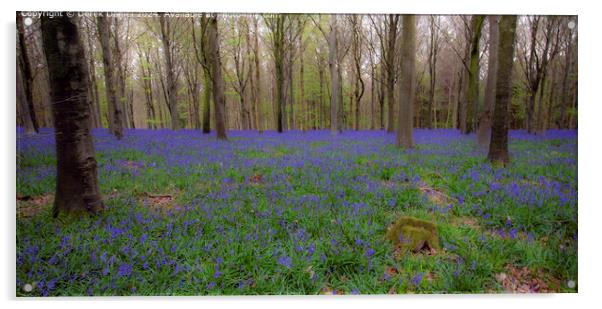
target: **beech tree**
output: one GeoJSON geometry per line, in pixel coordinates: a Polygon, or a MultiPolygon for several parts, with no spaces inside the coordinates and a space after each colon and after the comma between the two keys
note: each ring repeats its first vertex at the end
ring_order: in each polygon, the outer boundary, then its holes
{"type": "Polygon", "coordinates": [[[109,124],[109,130],[117,139],[121,139],[123,136],[123,121],[122,119],[123,115],[122,108],[117,99],[115,86],[114,65],[112,58],[112,52],[110,46],[110,22],[105,15],[97,16],[97,22],[98,34],[101,45],[103,57],[103,63],[105,82],[106,94],[109,110],[108,114],[109,124]]]}
{"type": "Polygon", "coordinates": [[[508,107],[511,99],[512,91],[512,74],[514,58],[514,47],[517,17],[513,15],[505,15],[500,18],[499,25],[499,39],[497,55],[498,59],[497,68],[495,99],[492,129],[488,157],[491,162],[505,165],[509,163],[508,142],[508,121],[507,123],[508,107]]]}
{"type": "Polygon", "coordinates": [[[467,134],[474,132],[475,128],[475,117],[477,109],[478,97],[479,73],[479,44],[484,18],[484,16],[479,15],[475,15],[471,17],[470,25],[470,33],[471,33],[469,46],[468,53],[468,61],[465,75],[467,80],[467,84],[465,88],[465,99],[463,103],[463,108],[461,114],[461,123],[460,128],[462,133],[467,134]]]}
{"type": "Polygon", "coordinates": [[[175,68],[173,56],[172,30],[170,26],[170,19],[165,17],[165,13],[160,13],[159,18],[163,48],[165,63],[167,85],[166,89],[167,93],[167,105],[169,109],[171,117],[171,128],[177,131],[180,127],[177,106],[177,81],[175,75],[175,68]]]}
{"type": "Polygon", "coordinates": [[[399,96],[399,107],[397,133],[397,146],[407,149],[414,147],[413,134],[413,108],[415,92],[415,78],[416,28],[415,15],[404,15],[402,21],[402,34],[401,68],[401,84],[399,96]]]}
{"type": "Polygon", "coordinates": [[[19,79],[18,83],[21,88],[21,92],[23,95],[19,97],[22,102],[21,107],[21,111],[27,134],[34,134],[39,132],[39,127],[33,102],[33,77],[25,40],[25,32],[22,14],[18,13],[16,14],[17,20],[16,19],[18,39],[18,59],[17,59],[19,79]]]}
{"type": "Polygon", "coordinates": [[[101,195],[99,190],[94,146],[92,137],[90,132],[91,128],[90,101],[88,94],[87,76],[88,72],[85,55],[78,28],[78,17],[71,17],[63,16],[51,18],[43,16],[41,20],[41,27],[45,55],[47,60],[51,89],[52,109],[55,127],[57,166],[56,193],[52,212],[54,217],[58,216],[60,212],[71,213],[79,213],[84,212],[96,214],[104,209],[101,195]]]}
{"type": "Polygon", "coordinates": [[[488,147],[491,134],[491,115],[495,98],[495,92],[497,61],[497,55],[499,31],[498,26],[499,16],[488,16],[489,28],[489,49],[487,77],[487,82],[485,90],[484,109],[479,119],[479,125],[477,135],[477,139],[480,146],[488,147]]]}
{"type": "Polygon", "coordinates": [[[214,111],[215,115],[217,139],[222,140],[228,140],[226,129],[225,107],[224,82],[222,75],[222,69],[220,56],[219,39],[217,20],[217,14],[212,14],[208,17],[207,26],[207,38],[208,58],[208,62],[210,70],[210,75],[212,83],[213,97],[215,105],[214,111]]]}

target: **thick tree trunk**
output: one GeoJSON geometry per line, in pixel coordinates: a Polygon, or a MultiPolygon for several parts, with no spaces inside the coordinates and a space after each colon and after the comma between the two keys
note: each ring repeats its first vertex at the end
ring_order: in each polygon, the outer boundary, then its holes
{"type": "Polygon", "coordinates": [[[508,108],[512,94],[512,74],[516,25],[517,17],[512,15],[505,15],[500,18],[499,25],[499,35],[498,58],[495,101],[492,130],[488,158],[491,162],[505,165],[509,163],[508,142],[508,124],[507,120],[508,108]]]}
{"type": "Polygon", "coordinates": [[[74,213],[81,212],[98,213],[104,209],[98,183],[94,146],[91,134],[90,101],[88,94],[86,59],[77,26],[77,17],[69,18],[65,16],[50,18],[42,16],[41,21],[41,27],[50,80],[53,115],[54,115],[57,162],[57,169],[56,192],[53,210],[53,217],[58,216],[59,212],[74,213]]]}
{"type": "Polygon", "coordinates": [[[217,138],[220,140],[227,140],[225,109],[224,82],[221,70],[221,63],[219,45],[219,38],[217,24],[217,14],[213,14],[208,18],[207,33],[207,40],[209,52],[209,63],[212,82],[213,97],[215,104],[215,115],[217,138]]]}
{"type": "Polygon", "coordinates": [[[16,15],[19,48],[18,57],[18,70],[19,68],[21,77],[23,94],[25,95],[22,99],[27,106],[27,110],[22,110],[24,113],[24,117],[29,117],[30,119],[25,123],[29,123],[32,125],[33,131],[27,133],[38,133],[39,127],[35,111],[33,100],[33,77],[30,63],[27,51],[25,39],[25,32],[22,14],[18,13],[16,15]]]}
{"type": "Polygon", "coordinates": [[[117,100],[115,89],[115,81],[113,67],[112,55],[109,38],[110,26],[106,16],[98,16],[97,19],[99,40],[100,40],[103,56],[103,64],[105,80],[106,95],[109,107],[109,130],[117,139],[121,139],[123,136],[123,125],[122,116],[123,118],[122,108],[117,100]]]}
{"type": "Polygon", "coordinates": [[[414,144],[413,137],[413,107],[415,95],[415,80],[416,34],[416,23],[414,15],[403,15],[402,37],[401,66],[402,73],[400,82],[399,105],[397,135],[397,146],[406,149],[413,148],[414,144]]]}
{"type": "Polygon", "coordinates": [[[487,77],[487,82],[485,90],[484,107],[484,111],[481,113],[477,135],[477,139],[480,146],[488,148],[491,134],[491,115],[495,98],[495,92],[496,78],[498,39],[499,33],[498,28],[499,16],[488,16],[489,28],[489,53],[487,77]]]}

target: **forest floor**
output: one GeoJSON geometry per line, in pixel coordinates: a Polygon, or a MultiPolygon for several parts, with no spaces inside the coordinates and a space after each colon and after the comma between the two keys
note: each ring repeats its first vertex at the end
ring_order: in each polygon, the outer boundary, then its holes
{"type": "Polygon", "coordinates": [[[508,168],[493,167],[485,160],[487,151],[477,148],[474,135],[464,136],[454,130],[415,130],[416,149],[404,152],[394,146],[394,135],[378,131],[345,132],[333,138],[328,131],[275,133],[229,132],[229,142],[217,142],[214,136],[190,130],[129,130],[119,142],[102,129],[94,132],[100,184],[107,211],[98,217],[52,219],[50,214],[56,179],[54,138],[51,130],[43,130],[40,136],[28,137],[17,131],[17,226],[16,287],[18,296],[61,295],[177,295],[290,294],[477,293],[524,292],[577,292],[577,131],[550,131],[544,136],[533,136],[517,130],[510,133],[511,164],[508,168]],[[402,214],[436,222],[442,250],[400,254],[384,237],[388,227],[402,214]]]}

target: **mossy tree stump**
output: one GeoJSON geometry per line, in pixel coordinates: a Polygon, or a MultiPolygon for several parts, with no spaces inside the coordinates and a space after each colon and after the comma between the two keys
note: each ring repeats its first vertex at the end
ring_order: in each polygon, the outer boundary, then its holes
{"type": "Polygon", "coordinates": [[[431,222],[407,216],[401,216],[394,224],[390,226],[386,234],[386,238],[390,240],[395,246],[400,248],[404,253],[406,252],[417,253],[423,251],[439,250],[440,248],[436,225],[431,222]]]}

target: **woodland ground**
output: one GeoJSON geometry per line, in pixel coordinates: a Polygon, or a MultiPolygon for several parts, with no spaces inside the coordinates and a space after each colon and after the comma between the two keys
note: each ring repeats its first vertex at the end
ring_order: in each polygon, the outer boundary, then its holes
{"type": "Polygon", "coordinates": [[[47,129],[40,136],[26,137],[20,129],[17,134],[17,229],[16,284],[18,296],[67,295],[344,294],[538,292],[575,292],[577,279],[577,131],[550,131],[544,136],[534,136],[518,130],[510,133],[511,164],[508,168],[493,167],[485,160],[487,151],[477,148],[474,135],[465,136],[454,130],[415,130],[416,149],[404,152],[394,146],[394,135],[378,131],[345,132],[333,138],[327,131],[274,133],[229,132],[230,142],[217,142],[214,136],[190,130],[126,130],[124,139],[118,142],[104,130],[94,131],[100,185],[108,211],[97,217],[51,219],[50,211],[55,187],[56,163],[53,132],[47,129]],[[387,227],[403,214],[436,222],[442,247],[441,251],[400,255],[384,237],[387,227]],[[23,291],[26,284],[34,286],[31,292],[23,291]]]}

